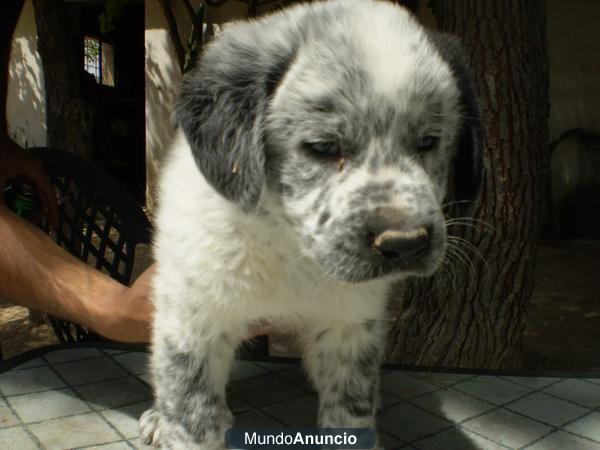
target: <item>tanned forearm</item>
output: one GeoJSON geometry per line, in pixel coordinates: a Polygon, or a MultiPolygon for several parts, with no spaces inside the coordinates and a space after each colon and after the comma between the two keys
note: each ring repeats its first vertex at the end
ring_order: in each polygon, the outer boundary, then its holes
{"type": "Polygon", "coordinates": [[[0,249],[0,297],[12,302],[70,320],[85,319],[94,315],[92,299],[99,293],[118,295],[123,287],[92,267],[86,266],[56,245],[43,233],[4,208],[0,206],[0,235],[2,242],[0,249]]]}
{"type": "Polygon", "coordinates": [[[72,321],[88,327],[108,337],[119,340],[135,342],[147,341],[149,337],[149,325],[152,307],[147,299],[149,271],[141,277],[137,288],[127,288],[95,269],[82,263],[52,242],[43,232],[24,221],[0,205],[0,298],[24,306],[72,321]]]}

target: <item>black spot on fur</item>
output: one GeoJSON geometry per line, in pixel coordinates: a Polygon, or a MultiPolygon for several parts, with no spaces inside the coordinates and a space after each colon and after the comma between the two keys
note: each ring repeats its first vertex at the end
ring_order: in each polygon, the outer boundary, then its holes
{"type": "Polygon", "coordinates": [[[329,211],[325,211],[320,215],[318,223],[321,225],[325,224],[329,219],[331,217],[329,211]]]}
{"type": "Polygon", "coordinates": [[[274,48],[268,65],[260,62],[265,60],[265,50],[255,38],[242,42],[236,35],[225,32],[206,49],[198,65],[182,82],[180,101],[176,109],[176,118],[187,138],[197,165],[209,183],[226,198],[234,202],[247,212],[255,207],[261,195],[266,175],[266,154],[264,142],[264,122],[270,96],[275,90],[293,58],[293,52],[288,48],[281,52],[274,48]]]}

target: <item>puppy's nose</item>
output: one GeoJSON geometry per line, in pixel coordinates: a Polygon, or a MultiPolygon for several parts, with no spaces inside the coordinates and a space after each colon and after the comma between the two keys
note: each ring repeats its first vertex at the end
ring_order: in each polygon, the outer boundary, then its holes
{"type": "Polygon", "coordinates": [[[428,250],[430,245],[432,227],[427,224],[420,224],[416,223],[413,217],[402,209],[387,207],[381,207],[375,209],[371,214],[366,224],[369,231],[370,240],[369,244],[385,258],[390,259],[406,260],[428,250]]]}
{"type": "Polygon", "coordinates": [[[425,251],[429,248],[430,242],[430,236],[428,230],[424,227],[409,230],[392,229],[386,230],[374,236],[373,241],[373,247],[379,251],[386,259],[407,259],[425,251]]]}

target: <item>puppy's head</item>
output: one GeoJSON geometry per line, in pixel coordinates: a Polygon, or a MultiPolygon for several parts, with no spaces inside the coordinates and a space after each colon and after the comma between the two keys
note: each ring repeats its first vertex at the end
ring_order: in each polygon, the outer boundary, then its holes
{"type": "Polygon", "coordinates": [[[292,9],[255,22],[233,25],[224,31],[207,50],[196,71],[184,81],[177,117],[203,174],[218,192],[251,214],[261,207],[280,216],[293,228],[304,251],[313,256],[327,274],[346,281],[362,281],[386,275],[429,275],[437,268],[445,251],[446,239],[442,203],[447,196],[458,201],[472,201],[478,190],[481,174],[481,131],[478,108],[458,43],[449,36],[425,32],[405,10],[386,2],[345,0],[317,3],[292,9]]]}

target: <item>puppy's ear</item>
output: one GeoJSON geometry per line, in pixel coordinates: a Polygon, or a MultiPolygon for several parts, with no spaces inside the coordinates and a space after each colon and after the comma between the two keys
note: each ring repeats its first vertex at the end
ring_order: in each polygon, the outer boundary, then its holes
{"type": "Polygon", "coordinates": [[[444,60],[448,63],[456,78],[460,91],[460,97],[462,109],[462,118],[458,146],[458,152],[456,156],[454,170],[454,200],[466,203],[470,206],[477,196],[481,186],[483,175],[483,130],[479,103],[475,92],[473,79],[467,65],[464,51],[460,42],[455,36],[434,32],[429,32],[430,38],[444,60]]]}
{"type": "Polygon", "coordinates": [[[235,29],[223,31],[207,48],[197,66],[183,81],[180,98],[176,111],[176,118],[191,147],[197,166],[211,185],[226,198],[236,203],[245,211],[254,210],[260,198],[266,177],[266,158],[264,144],[264,120],[269,101],[286,71],[293,57],[291,51],[269,50],[268,45],[262,45],[256,35],[247,36],[242,33],[236,33],[235,29]]]}

